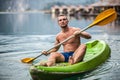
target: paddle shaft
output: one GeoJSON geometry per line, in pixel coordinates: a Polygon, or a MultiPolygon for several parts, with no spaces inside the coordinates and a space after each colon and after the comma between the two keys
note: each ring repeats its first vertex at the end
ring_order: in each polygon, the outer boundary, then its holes
{"type": "MultiPolygon", "coordinates": [[[[74,35],[73,35],[69,37],[58,44],[46,51],[48,52],[56,47],[60,46],[60,45],[69,40],[73,38],[74,37],[76,36],[74,35]]],[[[89,26],[85,28],[80,31],[79,34],[84,31],[90,28],[90,26],[89,26]]],[[[39,54],[41,55],[36,56],[33,60],[43,55],[44,54],[39,54]]]]}

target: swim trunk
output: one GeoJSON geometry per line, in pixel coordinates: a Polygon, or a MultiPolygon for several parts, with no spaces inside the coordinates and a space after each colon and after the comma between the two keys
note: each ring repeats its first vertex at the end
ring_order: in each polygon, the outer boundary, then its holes
{"type": "Polygon", "coordinates": [[[64,62],[68,62],[70,56],[72,56],[74,52],[70,51],[72,52],[62,52],[61,54],[64,56],[65,60],[64,62]]]}

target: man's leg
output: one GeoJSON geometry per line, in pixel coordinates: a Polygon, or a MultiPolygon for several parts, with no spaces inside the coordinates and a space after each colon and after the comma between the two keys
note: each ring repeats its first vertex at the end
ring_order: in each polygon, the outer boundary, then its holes
{"type": "Polygon", "coordinates": [[[42,65],[47,66],[51,66],[55,64],[57,62],[63,62],[64,60],[64,56],[61,54],[57,52],[54,52],[50,54],[50,57],[49,57],[47,62],[42,65]]]}
{"type": "Polygon", "coordinates": [[[86,50],[86,45],[85,44],[81,44],[78,48],[74,53],[72,57],[71,55],[69,58],[69,62],[70,64],[74,64],[78,62],[83,60],[86,50]]]}

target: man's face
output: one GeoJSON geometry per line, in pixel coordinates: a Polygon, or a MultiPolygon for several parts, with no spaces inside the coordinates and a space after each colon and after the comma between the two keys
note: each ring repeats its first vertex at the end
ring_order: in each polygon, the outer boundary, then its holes
{"type": "Polygon", "coordinates": [[[58,19],[58,23],[61,28],[64,28],[68,26],[68,20],[66,16],[59,16],[58,19]]]}

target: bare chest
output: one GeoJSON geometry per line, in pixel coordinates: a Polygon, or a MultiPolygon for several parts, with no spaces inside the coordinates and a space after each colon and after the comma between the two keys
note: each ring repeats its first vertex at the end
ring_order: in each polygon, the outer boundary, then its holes
{"type": "MultiPolygon", "coordinates": [[[[67,44],[71,44],[78,43],[80,41],[80,37],[75,37],[63,43],[64,45],[67,44]]],[[[59,42],[61,42],[68,38],[69,37],[73,35],[72,33],[68,34],[64,34],[59,37],[59,42]]]]}

